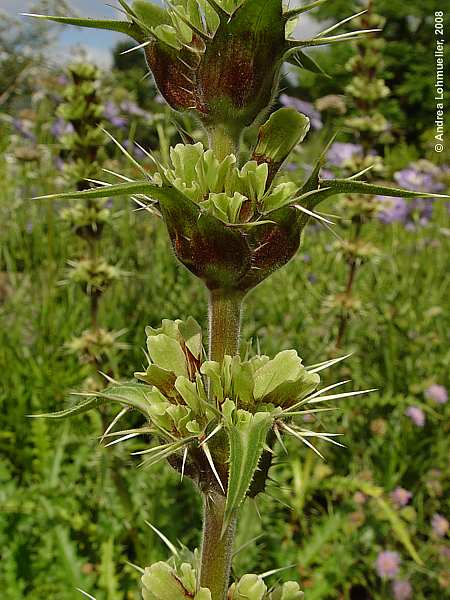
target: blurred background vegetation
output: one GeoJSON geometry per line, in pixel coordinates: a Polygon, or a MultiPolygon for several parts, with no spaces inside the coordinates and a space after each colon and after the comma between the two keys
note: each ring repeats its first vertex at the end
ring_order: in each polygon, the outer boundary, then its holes
{"type": "MultiPolygon", "coordinates": [[[[449,205],[443,201],[403,203],[373,197],[368,207],[352,196],[323,209],[335,215],[333,230],[310,224],[301,251],[291,263],[251,293],[246,305],[243,338],[270,354],[293,346],[307,365],[352,351],[352,357],[330,372],[330,382],[350,378],[355,389],[378,388],[374,394],[344,400],[335,416],[324,419],[323,428],[344,433],[345,449],[320,447],[327,461],[294,444],[285,457],[281,449],[267,494],[245,507],[237,546],[256,540],[235,557],[235,573],[294,565],[276,577],[298,578],[309,600],[421,600],[444,597],[449,593],[449,432],[450,244],[449,205]]],[[[94,363],[69,342],[91,327],[90,296],[72,279],[70,261],[84,257],[83,241],[64,212],[69,206],[29,198],[75,187],[74,158],[69,119],[61,115],[72,84],[67,66],[49,60],[58,30],[4,14],[0,19],[0,524],[0,586],[3,600],[74,600],[82,596],[75,588],[84,589],[99,600],[137,600],[139,573],[132,565],[144,566],[167,556],[167,550],[145,521],[155,524],[169,539],[193,548],[199,543],[200,510],[190,484],[166,468],[140,471],[131,456],[133,442],[105,450],[98,441],[108,414],[88,415],[64,424],[26,418],[29,414],[60,409],[73,401],[69,392],[88,387],[94,363]]],[[[370,38],[365,46],[339,45],[311,53],[330,78],[291,67],[283,76],[281,103],[294,105],[310,116],[314,126],[283,177],[301,182],[336,127],[341,131],[329,154],[328,169],[337,174],[358,169],[366,159],[378,164],[371,178],[414,188],[450,193],[450,152],[434,153],[435,105],[434,11],[443,9],[438,0],[375,0],[371,11],[385,18],[382,43],[370,38]],[[366,107],[354,89],[356,78],[367,77],[378,90],[380,81],[388,90],[366,107]],[[354,55],[376,52],[377,66],[362,74],[351,67],[354,55]],[[372,116],[375,108],[386,124],[379,130],[354,120],[372,116]]],[[[164,229],[155,217],[125,199],[111,203],[97,252],[120,272],[102,296],[98,314],[104,329],[123,333],[102,358],[102,370],[125,380],[143,365],[144,326],[191,315],[206,327],[205,293],[200,284],[174,261],[164,229]]],[[[132,45],[120,42],[114,50],[111,69],[97,71],[95,87],[101,107],[101,122],[150,173],[154,165],[135,142],[167,161],[169,145],[201,135],[192,119],[171,114],[162,103],[139,53],[121,54],[132,45]]],[[[140,174],[105,135],[95,162],[99,180],[114,180],[104,169],[133,177],[140,174]]],[[[318,21],[340,20],[361,6],[349,0],[334,0],[313,14],[318,21]]],[[[38,9],[68,14],[69,7],[46,1],[38,9]]],[[[443,28],[450,31],[448,14],[443,28]]]]}

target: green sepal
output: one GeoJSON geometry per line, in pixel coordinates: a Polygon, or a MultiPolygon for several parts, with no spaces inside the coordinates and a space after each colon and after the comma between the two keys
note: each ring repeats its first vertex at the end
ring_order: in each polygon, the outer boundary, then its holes
{"type": "Polygon", "coordinates": [[[159,334],[147,337],[147,346],[150,358],[160,368],[173,373],[177,376],[188,376],[186,361],[186,357],[178,341],[165,334],[159,334]]]}
{"type": "Polygon", "coordinates": [[[292,108],[281,108],[273,113],[265,123],[259,128],[258,140],[252,158],[259,164],[263,162],[268,164],[269,167],[267,181],[267,188],[269,188],[276,174],[296,145],[302,142],[309,130],[310,126],[310,122],[309,118],[292,108]]]}
{"type": "Polygon", "coordinates": [[[144,23],[146,27],[151,28],[163,25],[171,25],[171,20],[167,11],[151,2],[147,0],[135,0],[132,5],[132,9],[137,17],[144,23]]]}
{"type": "Polygon", "coordinates": [[[176,398],[178,395],[175,389],[176,375],[173,373],[156,365],[153,364],[148,366],[147,370],[144,372],[135,372],[134,374],[135,378],[139,380],[154,386],[166,397],[171,398],[176,398]]]}
{"type": "Polygon", "coordinates": [[[223,406],[224,414],[229,413],[225,419],[225,425],[230,447],[229,472],[227,495],[223,527],[223,532],[227,528],[235,512],[240,506],[244,500],[251,484],[266,442],[266,438],[273,421],[271,414],[266,412],[259,412],[252,414],[243,410],[234,410],[234,403],[226,399],[223,406]]]}

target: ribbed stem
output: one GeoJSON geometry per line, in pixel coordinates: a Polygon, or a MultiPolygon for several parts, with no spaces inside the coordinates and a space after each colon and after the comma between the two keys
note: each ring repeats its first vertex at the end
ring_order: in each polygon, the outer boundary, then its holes
{"type": "MultiPolygon", "coordinates": [[[[237,514],[223,533],[222,531],[226,502],[226,497],[216,490],[209,490],[204,493],[204,512],[200,583],[211,591],[211,600],[226,600],[232,560],[233,543],[236,527],[237,514]]],[[[239,337],[243,297],[243,293],[220,290],[210,291],[209,308],[209,360],[221,361],[225,355],[236,355],[239,350],[239,337]]]]}
{"type": "Polygon", "coordinates": [[[226,354],[232,356],[238,353],[243,296],[242,292],[232,292],[221,290],[215,290],[210,292],[209,306],[209,360],[221,361],[226,354]]]}
{"type": "Polygon", "coordinates": [[[223,495],[213,492],[204,496],[204,515],[203,532],[201,573],[200,584],[210,590],[212,600],[225,600],[228,591],[236,523],[236,516],[222,534],[222,530],[226,499],[223,495]]]}

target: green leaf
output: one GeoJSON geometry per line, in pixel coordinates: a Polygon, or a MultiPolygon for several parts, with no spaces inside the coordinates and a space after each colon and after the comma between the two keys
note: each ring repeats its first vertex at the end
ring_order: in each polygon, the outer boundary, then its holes
{"type": "Polygon", "coordinates": [[[386,517],[390,522],[395,533],[400,542],[402,543],[413,559],[418,565],[423,565],[423,562],[415,549],[406,526],[398,515],[382,497],[375,497],[374,500],[378,505],[386,517]]]}
{"type": "Polygon", "coordinates": [[[253,478],[265,445],[267,435],[273,420],[270,414],[266,412],[261,412],[253,414],[243,410],[237,410],[227,420],[226,428],[230,446],[230,466],[226,504],[223,527],[223,532],[229,524],[235,512],[244,500],[253,478]]]}
{"type": "Polygon", "coordinates": [[[254,397],[258,400],[262,399],[276,389],[280,385],[287,382],[292,382],[297,380],[301,374],[303,369],[302,362],[295,350],[286,350],[278,354],[254,373],[254,397]]]}
{"type": "Polygon", "coordinates": [[[188,376],[186,361],[186,357],[178,341],[165,334],[157,334],[159,335],[147,337],[147,346],[151,360],[160,368],[173,373],[177,376],[188,376]]]}
{"type": "Polygon", "coordinates": [[[35,18],[44,19],[63,24],[89,28],[110,30],[128,35],[139,42],[145,41],[145,38],[141,29],[133,23],[127,21],[111,20],[101,20],[89,18],[78,18],[42,15],[27,13],[21,13],[25,16],[29,16],[35,18]]]}
{"type": "Polygon", "coordinates": [[[135,0],[132,5],[133,10],[136,15],[147,27],[152,28],[161,25],[169,25],[172,23],[169,15],[166,10],[146,0],[135,0]]]}

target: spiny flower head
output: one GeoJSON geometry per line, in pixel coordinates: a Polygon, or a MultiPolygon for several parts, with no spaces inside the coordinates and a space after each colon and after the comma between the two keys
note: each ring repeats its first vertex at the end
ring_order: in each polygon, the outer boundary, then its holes
{"type": "Polygon", "coordinates": [[[339,35],[327,36],[330,32],[351,19],[346,19],[318,34],[314,39],[298,41],[290,38],[298,16],[320,4],[325,0],[318,0],[299,8],[284,11],[282,0],[167,0],[167,10],[148,0],[136,0],[130,4],[123,0],[118,1],[128,20],[120,21],[101,21],[93,19],[78,19],[59,17],[42,17],[69,24],[113,30],[128,34],[139,42],[137,48],[144,48],[148,64],[161,93],[173,109],[193,111],[208,129],[222,124],[238,135],[244,127],[251,125],[269,106],[277,90],[280,70],[284,60],[291,60],[299,67],[320,72],[318,65],[301,50],[305,47],[343,42],[373,31],[361,30],[339,35]]]}

